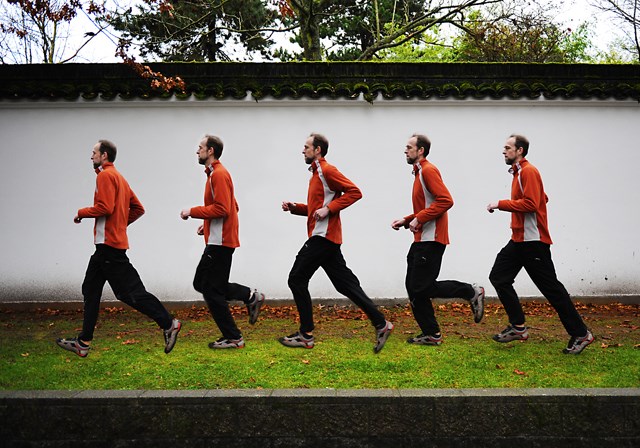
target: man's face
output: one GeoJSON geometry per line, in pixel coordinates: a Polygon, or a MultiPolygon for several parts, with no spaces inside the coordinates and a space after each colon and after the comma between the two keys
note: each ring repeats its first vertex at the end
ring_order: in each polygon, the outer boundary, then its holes
{"type": "Polygon", "coordinates": [[[306,164],[311,164],[316,158],[319,153],[320,155],[320,148],[313,148],[313,137],[309,137],[306,141],[302,152],[304,156],[306,164]]]}
{"type": "Polygon", "coordinates": [[[105,151],[105,153],[101,153],[99,147],[100,149],[100,143],[96,143],[93,148],[92,152],[91,161],[92,159],[94,169],[95,169],[99,168],[102,164],[102,163],[107,161],[107,155],[105,151]]]}
{"type": "Polygon", "coordinates": [[[411,137],[408,141],[406,145],[404,153],[406,157],[407,163],[413,165],[418,161],[420,156],[419,149],[417,146],[417,137],[411,137]]]}
{"type": "Polygon", "coordinates": [[[197,150],[198,160],[199,164],[204,165],[206,165],[210,155],[210,151],[213,151],[213,149],[207,147],[207,143],[206,139],[203,139],[200,143],[197,150]]]}
{"type": "Polygon", "coordinates": [[[522,152],[523,152],[522,148],[516,148],[515,143],[515,137],[510,137],[505,143],[503,151],[504,158],[507,165],[512,165],[522,159],[522,152]]]}

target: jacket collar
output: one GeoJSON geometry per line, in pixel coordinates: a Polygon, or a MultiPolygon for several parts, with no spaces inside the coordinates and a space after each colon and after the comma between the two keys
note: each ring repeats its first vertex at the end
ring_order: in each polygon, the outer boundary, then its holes
{"type": "Polygon", "coordinates": [[[423,158],[413,165],[412,171],[412,175],[417,176],[423,166],[425,166],[428,162],[426,158],[423,158]]]}
{"type": "Polygon", "coordinates": [[[324,156],[319,158],[313,161],[308,169],[310,172],[315,173],[317,170],[321,162],[325,162],[324,156]]]}
{"type": "Polygon", "coordinates": [[[509,168],[508,172],[513,175],[517,173],[522,170],[522,168],[528,164],[528,162],[525,157],[518,162],[514,163],[511,168],[509,168]]]}
{"type": "Polygon", "coordinates": [[[98,174],[108,168],[113,168],[114,166],[115,165],[111,162],[106,162],[102,164],[102,165],[95,169],[96,174],[98,174]]]}
{"type": "Polygon", "coordinates": [[[207,165],[205,169],[205,172],[207,175],[208,176],[213,172],[216,165],[220,164],[220,161],[218,160],[213,160],[215,161],[208,165],[207,165]]]}

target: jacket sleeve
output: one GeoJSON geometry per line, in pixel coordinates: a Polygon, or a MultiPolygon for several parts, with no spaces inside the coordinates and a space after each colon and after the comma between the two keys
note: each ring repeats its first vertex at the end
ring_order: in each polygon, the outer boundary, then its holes
{"type": "Polygon", "coordinates": [[[327,182],[332,190],[341,193],[338,197],[338,194],[327,206],[329,209],[330,213],[334,214],[346,208],[362,198],[362,194],[359,188],[336,168],[332,167],[325,170],[325,174],[327,182]]]}
{"type": "Polygon", "coordinates": [[[449,210],[454,204],[452,197],[450,193],[445,185],[439,172],[437,169],[423,170],[422,175],[426,186],[429,191],[435,198],[428,208],[422,210],[415,215],[421,224],[437,219],[449,210]]]}
{"type": "Polygon", "coordinates": [[[95,218],[103,216],[108,216],[112,214],[115,208],[115,198],[116,192],[115,179],[111,177],[108,173],[103,171],[98,174],[96,180],[96,192],[94,196],[94,206],[79,209],[77,215],[81,218],[95,218]]]}
{"type": "Polygon", "coordinates": [[[293,203],[294,207],[293,208],[289,208],[290,213],[294,215],[304,216],[308,216],[308,209],[307,204],[297,203],[293,203]]]}
{"type": "Polygon", "coordinates": [[[537,169],[523,169],[518,173],[522,186],[522,191],[518,185],[518,180],[514,178],[514,188],[520,191],[521,195],[517,195],[519,199],[501,200],[498,203],[499,210],[514,212],[536,212],[543,201],[548,202],[547,194],[543,194],[542,181],[541,177],[537,169]]]}
{"type": "Polygon", "coordinates": [[[229,179],[214,172],[208,179],[209,185],[213,190],[214,194],[213,203],[209,205],[199,206],[191,208],[190,213],[193,218],[206,219],[210,219],[223,218],[228,216],[233,207],[237,207],[237,204],[232,196],[231,191],[230,179],[229,179]]]}
{"type": "Polygon", "coordinates": [[[142,204],[132,190],[130,192],[129,213],[127,225],[129,225],[141,217],[145,212],[145,210],[142,204]]]}

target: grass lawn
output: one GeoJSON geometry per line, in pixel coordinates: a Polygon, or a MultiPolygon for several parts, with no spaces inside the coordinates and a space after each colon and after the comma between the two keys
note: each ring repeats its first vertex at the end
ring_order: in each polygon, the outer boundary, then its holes
{"type": "Polygon", "coordinates": [[[525,302],[530,336],[529,341],[497,344],[490,337],[506,325],[506,315],[499,304],[488,304],[483,322],[475,325],[467,303],[435,303],[445,341],[440,347],[413,346],[406,343],[406,338],[419,332],[408,306],[385,307],[384,312],[396,327],[383,352],[373,354],[374,330],[360,311],[345,307],[316,305],[316,347],[310,350],[285,348],[277,342],[277,338],[295,331],[297,314],[292,307],[266,307],[255,326],[249,326],[244,307],[232,307],[246,342],[245,349],[213,351],[206,345],[220,336],[205,307],[176,310],[175,314],[184,324],[173,353],[164,355],[162,334],[152,321],[132,310],[115,307],[102,310],[89,357],[82,358],[61,349],[54,342],[57,337],[75,336],[82,325],[81,311],[40,310],[28,312],[0,309],[0,390],[99,389],[133,389],[333,388],[551,388],[640,387],[640,305],[576,305],[597,340],[579,356],[561,354],[568,338],[555,312],[545,303],[525,302]]]}

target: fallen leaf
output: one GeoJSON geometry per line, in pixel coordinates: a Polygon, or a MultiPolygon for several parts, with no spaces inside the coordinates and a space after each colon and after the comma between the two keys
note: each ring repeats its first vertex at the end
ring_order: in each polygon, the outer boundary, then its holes
{"type": "Polygon", "coordinates": [[[496,364],[496,369],[503,370],[504,368],[505,367],[499,364],[496,364]]]}
{"type": "Polygon", "coordinates": [[[310,364],[310,361],[306,359],[303,359],[301,362],[305,364],[310,364]]]}
{"type": "Polygon", "coordinates": [[[135,344],[139,342],[139,340],[131,339],[127,339],[120,344],[125,345],[130,345],[135,344]]]}
{"type": "Polygon", "coordinates": [[[513,372],[518,375],[525,376],[527,376],[527,373],[519,370],[515,368],[513,372]]]}
{"type": "Polygon", "coordinates": [[[24,357],[28,357],[29,355],[28,351],[27,353],[22,353],[21,356],[24,357]]]}

